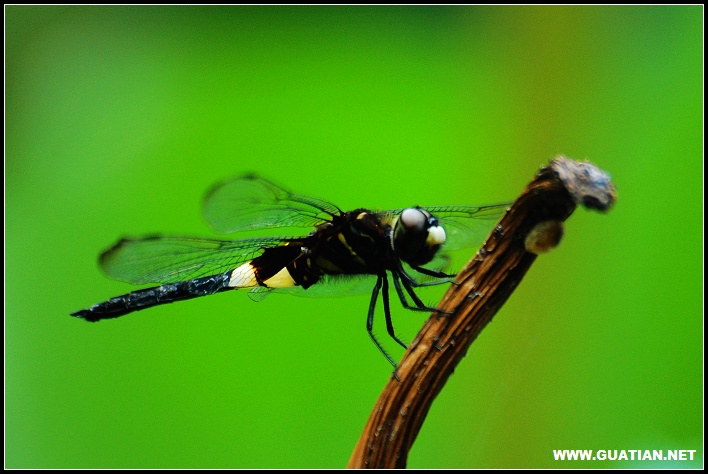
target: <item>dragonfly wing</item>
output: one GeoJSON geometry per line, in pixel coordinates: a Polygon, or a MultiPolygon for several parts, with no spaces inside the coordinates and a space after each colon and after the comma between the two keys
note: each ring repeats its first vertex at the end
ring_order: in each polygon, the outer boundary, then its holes
{"type": "Polygon", "coordinates": [[[250,299],[256,302],[260,302],[274,290],[273,288],[269,288],[260,286],[258,286],[251,289],[248,293],[250,299]]]}
{"type": "Polygon", "coordinates": [[[316,284],[306,289],[299,286],[274,289],[277,294],[288,294],[301,297],[335,297],[352,296],[366,294],[370,294],[376,282],[376,275],[371,275],[364,274],[360,275],[323,275],[316,284]]]}
{"type": "Polygon", "coordinates": [[[254,176],[243,176],[217,184],[206,194],[203,205],[203,213],[210,226],[220,232],[230,233],[240,231],[285,227],[306,227],[311,228],[323,222],[331,220],[332,216],[342,213],[338,207],[328,201],[292,193],[267,180],[254,176]]]}
{"type": "Polygon", "coordinates": [[[446,233],[446,239],[443,250],[452,250],[479,247],[508,208],[510,203],[481,206],[440,206],[422,207],[438,218],[446,233]]]}
{"type": "Polygon", "coordinates": [[[178,282],[221,273],[237,268],[241,264],[259,255],[265,248],[279,245],[290,240],[282,237],[246,239],[229,241],[194,238],[155,236],[139,239],[123,239],[100,256],[99,263],[106,275],[114,279],[135,284],[157,283],[162,284],[178,282]]]}

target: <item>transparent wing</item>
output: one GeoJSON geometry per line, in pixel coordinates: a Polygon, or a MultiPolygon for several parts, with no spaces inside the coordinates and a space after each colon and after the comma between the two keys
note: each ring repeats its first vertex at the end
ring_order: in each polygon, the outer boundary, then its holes
{"type": "Polygon", "coordinates": [[[154,236],[140,239],[123,239],[100,256],[99,265],[109,278],[136,284],[156,283],[160,284],[173,283],[221,273],[236,268],[241,264],[259,255],[265,247],[273,247],[291,239],[281,237],[248,239],[228,241],[194,238],[154,236]]]}
{"type": "Polygon", "coordinates": [[[341,210],[333,204],[324,200],[292,193],[265,179],[255,176],[244,176],[217,184],[206,194],[203,205],[203,214],[210,226],[220,232],[228,233],[240,231],[284,227],[313,227],[323,222],[331,220],[332,216],[341,214],[341,210]]]}
{"type": "Polygon", "coordinates": [[[432,215],[438,218],[446,233],[447,239],[443,248],[449,250],[455,250],[480,246],[512,203],[502,203],[498,204],[474,207],[470,206],[439,206],[425,207],[432,215]]]}
{"type": "Polygon", "coordinates": [[[376,281],[376,275],[360,274],[362,275],[323,275],[319,281],[314,285],[306,289],[299,286],[279,289],[274,290],[279,294],[288,294],[303,297],[335,297],[352,296],[366,294],[371,294],[376,281]]]}
{"type": "MultiPolygon", "coordinates": [[[[373,289],[377,279],[376,275],[362,274],[364,275],[324,275],[317,284],[305,289],[300,286],[273,289],[261,287],[257,289],[251,290],[251,294],[255,292],[259,295],[248,294],[251,299],[259,301],[266,296],[259,297],[262,293],[285,294],[301,297],[313,297],[317,298],[371,295],[373,289]]],[[[425,282],[438,281],[445,284],[448,281],[420,274],[408,268],[408,273],[420,282],[425,282]]],[[[391,288],[391,297],[397,301],[395,290],[391,288]]],[[[389,275],[389,283],[392,284],[391,278],[389,275]]]]}
{"type": "Polygon", "coordinates": [[[314,285],[306,289],[298,286],[283,288],[277,288],[255,287],[249,291],[248,296],[254,301],[262,301],[267,296],[271,294],[283,294],[301,297],[313,297],[317,298],[328,297],[333,297],[356,296],[366,294],[371,294],[376,281],[376,275],[323,275],[319,281],[314,285]]]}
{"type": "MultiPolygon", "coordinates": [[[[442,250],[457,250],[465,248],[471,248],[480,246],[495,224],[507,210],[511,203],[502,203],[493,205],[477,206],[419,206],[438,218],[446,234],[446,240],[442,250]]],[[[379,213],[385,219],[391,220],[405,209],[397,209],[379,213]]]]}

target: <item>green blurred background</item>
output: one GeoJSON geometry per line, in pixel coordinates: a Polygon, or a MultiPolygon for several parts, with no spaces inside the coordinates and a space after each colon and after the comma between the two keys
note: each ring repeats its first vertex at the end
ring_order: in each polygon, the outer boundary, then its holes
{"type": "MultiPolygon", "coordinates": [[[[70,312],[134,289],[103,277],[95,256],[121,236],[159,233],[214,236],[200,217],[200,197],[213,182],[252,170],[296,191],[330,199],[343,208],[366,206],[382,209],[417,204],[483,204],[513,199],[543,163],[560,153],[592,161],[612,173],[620,200],[608,216],[579,210],[569,219],[563,244],[538,260],[511,299],[477,340],[433,406],[409,457],[409,467],[700,467],[702,463],[702,7],[447,7],[443,8],[147,7],[6,7],[6,97],[5,464],[11,468],[344,467],[391,369],[364,331],[368,296],[320,299],[273,296],[258,304],[237,291],[161,307],[121,319],[91,325],[68,316],[70,312]],[[553,462],[552,449],[699,449],[694,462],[553,462]]],[[[427,317],[395,306],[394,318],[409,341],[427,317]]]]}

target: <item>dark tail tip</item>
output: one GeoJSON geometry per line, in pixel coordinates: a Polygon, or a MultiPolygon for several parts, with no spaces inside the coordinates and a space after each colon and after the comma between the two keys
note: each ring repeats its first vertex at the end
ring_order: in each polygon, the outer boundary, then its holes
{"type": "Polygon", "coordinates": [[[85,310],[80,310],[69,314],[71,315],[71,316],[79,318],[89,322],[96,322],[100,320],[102,318],[96,317],[96,315],[89,310],[83,309],[85,310]]]}

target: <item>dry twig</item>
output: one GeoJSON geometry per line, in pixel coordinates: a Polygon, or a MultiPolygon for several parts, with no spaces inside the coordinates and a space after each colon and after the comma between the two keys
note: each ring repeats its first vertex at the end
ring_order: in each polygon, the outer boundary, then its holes
{"type": "Polygon", "coordinates": [[[434,313],[408,348],[398,368],[399,380],[392,377],[378,400],[348,464],[349,468],[403,468],[406,464],[408,453],[434,400],[472,343],[516,288],[538,254],[556,246],[562,234],[562,224],[579,204],[602,211],[608,211],[616,199],[615,189],[607,174],[590,163],[581,163],[559,156],[541,170],[513,204],[492,232],[476,255],[459,274],[438,307],[442,310],[454,312],[452,316],[434,313]]]}

